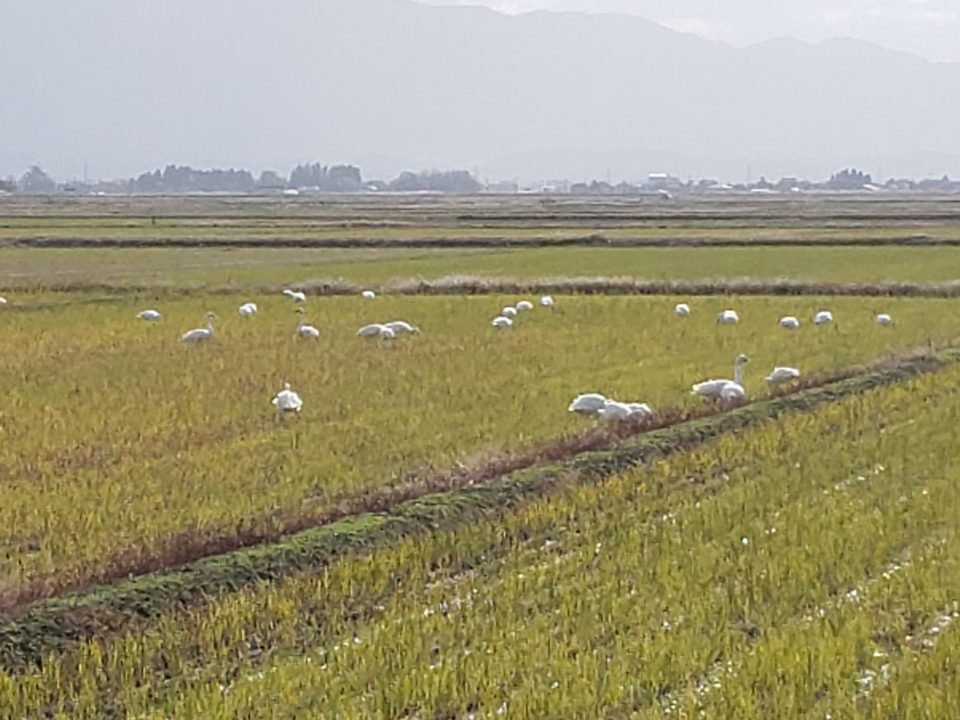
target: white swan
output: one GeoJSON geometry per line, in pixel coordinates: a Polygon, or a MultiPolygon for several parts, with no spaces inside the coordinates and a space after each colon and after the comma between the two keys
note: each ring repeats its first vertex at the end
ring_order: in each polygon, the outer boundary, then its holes
{"type": "Polygon", "coordinates": [[[774,368],[772,372],[765,378],[766,382],[775,385],[799,378],[801,374],[799,369],[791,367],[778,367],[780,366],[774,368]]]}
{"type": "Polygon", "coordinates": [[[627,405],[630,409],[630,413],[627,419],[636,420],[649,418],[653,416],[653,411],[647,403],[627,403],[627,405]]]}
{"type": "Polygon", "coordinates": [[[303,308],[298,308],[296,312],[300,315],[297,330],[298,336],[316,339],[320,337],[320,331],[315,327],[305,323],[304,312],[303,308]]]}
{"type": "Polygon", "coordinates": [[[568,408],[568,412],[575,412],[582,415],[593,415],[599,412],[603,408],[607,398],[601,394],[597,393],[588,393],[577,396],[570,404],[568,408]]]}
{"type": "Polygon", "coordinates": [[[510,318],[501,316],[494,319],[491,324],[495,327],[499,329],[505,329],[513,327],[513,322],[510,318]]]}
{"type": "Polygon", "coordinates": [[[728,385],[734,384],[740,386],[742,391],[742,365],[750,360],[746,355],[741,354],[736,357],[734,367],[734,379],[714,379],[703,381],[692,386],[691,394],[699,395],[705,397],[715,399],[720,399],[724,388],[728,385]]]}
{"type": "Polygon", "coordinates": [[[304,292],[300,291],[295,291],[288,289],[284,289],[283,294],[296,302],[301,303],[306,301],[306,296],[304,292]]]}
{"type": "Polygon", "coordinates": [[[372,300],[376,298],[375,292],[368,290],[366,290],[361,293],[362,298],[368,300],[372,300]]]}
{"type": "Polygon", "coordinates": [[[7,298],[0,296],[0,305],[4,305],[8,304],[7,298]]]}
{"type": "Polygon", "coordinates": [[[509,318],[513,318],[517,316],[518,312],[516,308],[511,306],[507,306],[501,310],[501,316],[509,318]]]}
{"type": "Polygon", "coordinates": [[[239,307],[239,315],[246,317],[250,317],[258,312],[258,307],[254,302],[249,302],[244,304],[239,307]]]}
{"type": "Polygon", "coordinates": [[[539,304],[543,307],[550,307],[554,306],[554,301],[552,297],[548,295],[540,297],[539,304]]]}
{"type": "Polygon", "coordinates": [[[784,316],[779,321],[779,325],[786,329],[795,330],[800,327],[800,322],[796,317],[792,316],[784,316]]]}
{"type": "Polygon", "coordinates": [[[885,313],[881,313],[876,315],[875,320],[876,324],[882,326],[890,326],[892,323],[892,319],[890,315],[885,313]]]}
{"type": "Polygon", "coordinates": [[[833,322],[833,317],[832,312],[824,310],[817,312],[814,318],[814,324],[819,325],[828,324],[833,322]]]}
{"type": "Polygon", "coordinates": [[[213,337],[214,333],[214,328],[212,322],[217,316],[211,312],[207,312],[205,317],[206,319],[206,327],[191,330],[183,334],[180,338],[181,342],[198,343],[206,341],[213,337]]]}
{"type": "Polygon", "coordinates": [[[272,400],[272,404],[277,407],[279,412],[300,412],[303,406],[303,402],[299,394],[292,390],[290,383],[285,382],[282,389],[272,400]]]}
{"type": "Polygon", "coordinates": [[[396,335],[405,334],[420,334],[420,329],[404,321],[391,321],[384,324],[384,326],[392,330],[396,335]]]}
{"type": "Polygon", "coordinates": [[[605,422],[616,422],[626,420],[630,417],[632,411],[630,406],[627,404],[608,399],[597,413],[598,417],[605,422]]]}
{"type": "Polygon", "coordinates": [[[360,337],[379,337],[388,326],[378,323],[372,323],[374,324],[369,324],[362,327],[357,331],[356,335],[360,337]]]}
{"type": "Polygon", "coordinates": [[[736,311],[730,310],[725,310],[717,315],[716,320],[717,324],[737,324],[739,321],[739,316],[736,311]]]}
{"type": "Polygon", "coordinates": [[[145,321],[151,322],[155,322],[161,320],[162,316],[160,312],[154,309],[149,309],[141,311],[137,315],[137,317],[145,321]]]}
{"type": "Polygon", "coordinates": [[[720,396],[721,401],[725,403],[733,403],[745,400],[746,398],[745,390],[741,384],[735,382],[733,383],[729,383],[722,388],[720,396]]]}
{"type": "Polygon", "coordinates": [[[674,311],[678,316],[689,316],[691,311],[689,305],[684,303],[680,303],[675,306],[674,311]]]}
{"type": "Polygon", "coordinates": [[[522,300],[516,304],[516,308],[518,312],[524,312],[529,311],[534,309],[534,305],[530,301],[522,300]]]}

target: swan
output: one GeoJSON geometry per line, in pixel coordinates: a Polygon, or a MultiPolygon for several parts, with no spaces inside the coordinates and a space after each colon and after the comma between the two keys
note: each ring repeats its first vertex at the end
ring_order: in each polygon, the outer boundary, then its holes
{"type": "Polygon", "coordinates": [[[213,337],[214,333],[214,328],[212,322],[217,316],[211,312],[207,312],[205,316],[206,320],[206,327],[191,330],[183,334],[180,339],[183,342],[198,343],[206,341],[213,337]]]}
{"type": "Polygon", "coordinates": [[[742,401],[746,399],[745,390],[741,384],[734,382],[725,385],[721,390],[720,397],[721,401],[725,403],[734,403],[742,401]]]}
{"type": "Polygon", "coordinates": [[[292,390],[289,382],[284,382],[283,388],[272,400],[272,404],[277,407],[279,412],[300,412],[302,408],[303,402],[299,394],[292,390]]]}
{"type": "Polygon", "coordinates": [[[653,411],[647,403],[626,403],[630,411],[627,419],[636,420],[645,419],[653,416],[653,411]]]}
{"type": "Polygon", "coordinates": [[[742,392],[742,365],[750,360],[746,355],[740,354],[735,358],[734,371],[734,380],[724,379],[713,379],[704,381],[693,385],[691,393],[697,395],[714,399],[721,398],[723,389],[728,385],[734,384],[740,386],[742,392]]]}
{"type": "Polygon", "coordinates": [[[306,296],[304,292],[300,291],[295,291],[288,289],[284,289],[283,294],[296,302],[301,303],[306,301],[306,296]]]}
{"type": "Polygon", "coordinates": [[[798,329],[800,326],[800,322],[796,317],[792,316],[784,316],[779,321],[779,325],[785,329],[794,330],[798,329]]]}
{"type": "Polygon", "coordinates": [[[7,298],[0,296],[0,305],[4,305],[8,304],[7,298]]]}
{"type": "Polygon", "coordinates": [[[137,314],[137,317],[145,321],[152,322],[158,321],[162,319],[162,316],[160,312],[154,309],[148,309],[144,310],[137,314]]]}
{"type": "Polygon", "coordinates": [[[386,340],[393,339],[397,336],[395,331],[391,328],[387,326],[383,326],[379,336],[381,340],[386,340]]]}
{"type": "Polygon", "coordinates": [[[511,306],[506,306],[508,307],[503,308],[501,312],[501,316],[508,318],[513,318],[517,316],[518,312],[516,308],[511,306]]]}
{"type": "Polygon", "coordinates": [[[674,311],[678,316],[686,316],[690,315],[690,307],[684,303],[680,303],[675,306],[674,311]]]}
{"type": "Polygon", "coordinates": [[[550,307],[554,306],[554,301],[552,297],[548,295],[545,295],[540,298],[539,302],[542,307],[550,307]]]}
{"type": "Polygon", "coordinates": [[[616,422],[626,420],[630,417],[632,411],[630,406],[627,404],[608,399],[597,413],[598,417],[605,422],[616,422]]]}
{"type": "Polygon", "coordinates": [[[771,373],[765,378],[766,382],[775,385],[799,378],[801,374],[797,368],[787,367],[775,367],[771,373]]]}
{"type": "Polygon", "coordinates": [[[824,310],[817,312],[814,318],[814,324],[819,325],[828,324],[833,322],[833,317],[832,312],[824,310]]]}
{"type": "Polygon", "coordinates": [[[420,334],[420,329],[404,321],[391,321],[383,324],[384,326],[392,330],[396,335],[405,334],[420,334]]]}
{"type": "Polygon", "coordinates": [[[494,319],[491,324],[495,327],[499,329],[505,329],[509,328],[513,326],[513,322],[510,318],[501,316],[494,319]]]}
{"type": "Polygon", "coordinates": [[[892,319],[890,315],[885,313],[881,313],[876,315],[875,320],[876,324],[882,326],[890,326],[892,323],[892,319]]]}
{"type": "Polygon", "coordinates": [[[529,311],[534,309],[533,305],[530,301],[522,300],[516,304],[516,308],[518,312],[524,312],[529,311]]]}
{"type": "Polygon", "coordinates": [[[297,334],[301,337],[306,337],[315,339],[320,337],[320,331],[315,327],[305,323],[304,314],[304,310],[298,307],[297,312],[300,316],[297,328],[297,334]]]}
{"type": "Polygon", "coordinates": [[[601,394],[597,393],[588,393],[577,396],[570,404],[568,408],[568,412],[575,412],[582,415],[593,415],[599,412],[603,408],[607,398],[601,394]]]}
{"type": "Polygon", "coordinates": [[[717,315],[716,320],[717,324],[737,324],[739,321],[739,316],[736,311],[730,310],[725,310],[717,315]]]}
{"type": "Polygon", "coordinates": [[[373,324],[369,324],[362,327],[357,331],[356,335],[360,337],[380,337],[387,328],[386,324],[374,323],[373,324]]]}
{"type": "Polygon", "coordinates": [[[362,298],[368,300],[372,300],[376,298],[375,292],[368,290],[366,290],[361,293],[362,298]]]}
{"type": "Polygon", "coordinates": [[[244,304],[239,307],[239,315],[246,317],[250,317],[258,312],[258,307],[254,302],[249,302],[244,304]]]}

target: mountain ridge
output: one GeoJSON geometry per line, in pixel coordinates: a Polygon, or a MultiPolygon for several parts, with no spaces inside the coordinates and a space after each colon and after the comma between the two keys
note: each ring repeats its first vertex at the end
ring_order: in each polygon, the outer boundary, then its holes
{"type": "MultiPolygon", "coordinates": [[[[738,179],[749,166],[755,176],[794,166],[823,174],[858,159],[942,155],[942,165],[921,171],[957,174],[960,64],[937,63],[861,41],[777,44],[738,48],[631,16],[540,11],[512,16],[477,7],[436,7],[403,0],[282,0],[266,6],[251,0],[175,0],[143,8],[117,0],[92,0],[80,9],[63,0],[37,0],[0,9],[0,66],[16,68],[0,77],[6,110],[0,116],[0,154],[0,174],[18,173],[35,162],[60,175],[76,174],[85,160],[98,176],[130,175],[166,164],[286,169],[302,162],[357,163],[368,176],[391,176],[401,169],[476,167],[485,175],[531,178],[554,177],[550,162],[519,169],[505,158],[562,156],[565,148],[595,157],[577,168],[601,178],[606,158],[624,148],[645,148],[661,158],[684,157],[690,173],[738,179]],[[54,23],[36,8],[58,10],[54,23]],[[407,167],[394,166],[390,159],[403,157],[407,167]]],[[[672,168],[642,165],[638,157],[631,176],[672,168]]],[[[891,174],[917,174],[920,164],[885,168],[891,174]]]]}

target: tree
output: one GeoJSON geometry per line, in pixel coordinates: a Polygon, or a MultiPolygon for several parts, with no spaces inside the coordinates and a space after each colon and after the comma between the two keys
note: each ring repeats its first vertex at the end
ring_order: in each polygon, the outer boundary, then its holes
{"type": "Polygon", "coordinates": [[[57,186],[54,180],[38,166],[32,166],[23,176],[20,181],[20,191],[27,193],[51,193],[56,192],[57,186]]]}
{"type": "Polygon", "coordinates": [[[861,189],[867,185],[872,184],[872,179],[870,175],[856,169],[845,169],[840,172],[833,175],[827,184],[830,189],[839,190],[854,190],[861,189]]]}
{"type": "Polygon", "coordinates": [[[315,188],[323,192],[360,192],[363,188],[363,181],[360,169],[351,165],[341,165],[330,167],[323,166],[318,163],[297,166],[291,173],[289,185],[293,188],[315,188]]]}
{"type": "Polygon", "coordinates": [[[260,189],[273,189],[273,190],[286,188],[286,180],[277,173],[270,170],[261,171],[261,175],[257,181],[257,187],[260,189]]]}
{"type": "Polygon", "coordinates": [[[426,191],[453,193],[475,193],[480,191],[483,186],[465,170],[440,172],[423,172],[418,175],[409,171],[403,172],[389,184],[389,189],[393,191],[407,192],[426,191]]]}

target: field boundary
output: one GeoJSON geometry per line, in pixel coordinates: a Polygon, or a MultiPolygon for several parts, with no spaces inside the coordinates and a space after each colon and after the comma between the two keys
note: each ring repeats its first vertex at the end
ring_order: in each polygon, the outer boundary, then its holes
{"type": "MultiPolygon", "coordinates": [[[[102,293],[106,296],[141,294],[187,296],[199,294],[227,295],[236,294],[278,294],[283,286],[303,291],[314,296],[325,297],[358,295],[362,290],[372,289],[385,294],[435,296],[555,293],[560,295],[657,296],[756,296],[779,297],[817,296],[828,297],[855,297],[960,298],[960,280],[930,283],[892,281],[875,283],[812,281],[777,278],[768,279],[740,278],[710,278],[698,280],[648,280],[631,277],[587,276],[548,277],[529,279],[499,276],[463,275],[443,276],[431,279],[397,277],[382,283],[358,283],[340,278],[319,278],[280,285],[242,284],[178,287],[170,284],[114,283],[105,282],[57,284],[47,283],[35,288],[48,292],[73,293],[102,293]]],[[[5,312],[36,309],[37,305],[13,302],[5,308],[5,312]]],[[[113,298],[106,297],[100,301],[107,302],[113,298]]]]}
{"type": "MultiPolygon", "coordinates": [[[[887,282],[870,283],[848,282],[825,282],[794,280],[784,278],[768,279],[734,278],[691,280],[646,280],[629,277],[565,277],[528,280],[505,277],[488,277],[468,275],[454,275],[431,280],[411,279],[394,279],[382,285],[381,290],[388,293],[433,295],[459,294],[538,293],[614,295],[734,295],[797,296],[930,297],[951,298],[960,296],[960,280],[938,283],[887,282]]],[[[327,289],[337,287],[330,281],[320,281],[315,285],[309,282],[299,284],[299,288],[321,294],[327,289]]]]}
{"type": "Polygon", "coordinates": [[[960,349],[950,348],[881,362],[846,377],[720,413],[637,434],[611,448],[580,453],[568,458],[508,473],[486,482],[409,499],[379,513],[363,513],[294,534],[281,540],[205,558],[186,565],[37,603],[18,619],[0,626],[0,666],[10,671],[40,662],[45,654],[61,651],[82,640],[123,632],[172,611],[204,605],[217,596],[307,572],[319,572],[333,561],[382,547],[403,538],[452,527],[483,517],[502,515],[526,501],[577,484],[596,483],[654,459],[693,448],[724,433],[734,432],[788,414],[802,411],[960,363],[960,349]]]}
{"type": "MultiPolygon", "coordinates": [[[[236,248],[267,249],[271,248],[328,249],[532,249],[582,247],[595,248],[662,248],[785,247],[860,247],[869,248],[898,246],[911,247],[960,246],[960,236],[936,236],[921,234],[893,236],[833,237],[826,228],[823,238],[815,238],[798,236],[733,238],[720,236],[634,237],[609,237],[600,231],[569,237],[496,235],[482,236],[452,232],[449,236],[396,238],[371,237],[344,237],[276,236],[267,238],[252,236],[192,238],[156,237],[103,238],[31,236],[17,237],[0,240],[0,248],[43,249],[59,249],[236,248]]],[[[745,228],[745,232],[778,229],[774,227],[745,228]]]]}

